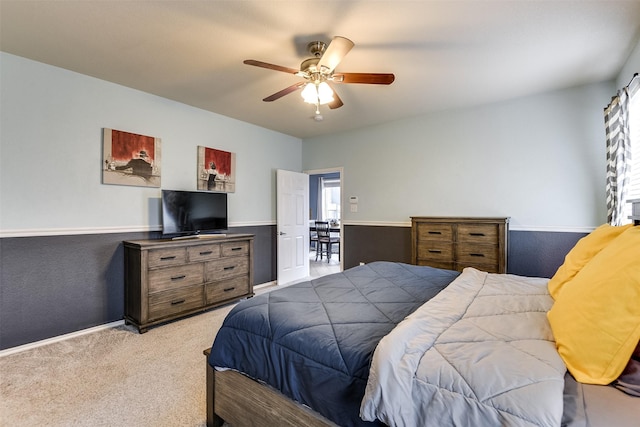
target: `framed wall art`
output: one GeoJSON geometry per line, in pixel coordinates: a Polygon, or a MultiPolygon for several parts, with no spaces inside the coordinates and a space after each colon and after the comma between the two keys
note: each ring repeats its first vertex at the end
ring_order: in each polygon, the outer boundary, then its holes
{"type": "Polygon", "coordinates": [[[160,138],[104,128],[103,133],[103,153],[102,180],[103,184],[109,184],[152,187],[160,187],[161,179],[161,142],[160,138]]]}
{"type": "Polygon", "coordinates": [[[215,149],[201,146],[198,146],[197,171],[198,171],[197,184],[197,189],[202,190],[231,193],[235,192],[235,153],[215,149]]]}

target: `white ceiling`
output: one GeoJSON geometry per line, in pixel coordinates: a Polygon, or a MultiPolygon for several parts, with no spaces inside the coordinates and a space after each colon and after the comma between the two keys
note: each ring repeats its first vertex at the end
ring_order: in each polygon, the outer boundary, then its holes
{"type": "Polygon", "coordinates": [[[233,0],[182,1],[0,0],[0,50],[96,77],[301,138],[348,130],[434,111],[488,103],[521,96],[615,78],[640,36],[640,1],[532,0],[375,1],[233,0]],[[313,121],[314,106],[303,103],[298,91],[268,104],[261,99],[301,80],[297,76],[242,64],[248,58],[296,69],[307,56],[306,45],[313,40],[329,41],[335,34],[354,40],[355,46],[337,68],[338,72],[393,72],[397,78],[391,86],[350,84],[334,85],[345,106],[334,111],[322,106],[323,122],[313,121]]]}

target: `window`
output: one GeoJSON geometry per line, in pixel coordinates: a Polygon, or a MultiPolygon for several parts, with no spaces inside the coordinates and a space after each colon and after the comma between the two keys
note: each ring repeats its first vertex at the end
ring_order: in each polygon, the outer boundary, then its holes
{"type": "Polygon", "coordinates": [[[341,205],[340,184],[340,179],[332,179],[322,178],[320,187],[321,201],[321,218],[328,221],[333,220],[340,220],[341,205]]]}
{"type": "MultiPolygon", "coordinates": [[[[629,113],[629,124],[631,153],[630,180],[627,190],[627,200],[640,199],[640,90],[636,90],[630,97],[628,113],[629,113]]],[[[631,214],[631,203],[625,203],[623,216],[625,224],[632,222],[628,218],[631,214]]]]}

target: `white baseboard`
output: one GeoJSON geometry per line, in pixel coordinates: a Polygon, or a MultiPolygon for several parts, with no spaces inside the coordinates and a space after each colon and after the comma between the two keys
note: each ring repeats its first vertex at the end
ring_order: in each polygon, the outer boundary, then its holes
{"type": "Polygon", "coordinates": [[[42,340],[3,350],[0,351],[0,357],[2,357],[28,350],[61,341],[80,336],[123,325],[125,320],[121,320],[86,329],[42,340]]]}
{"type": "Polygon", "coordinates": [[[277,281],[270,281],[272,282],[268,282],[257,285],[254,285],[253,290],[258,289],[265,288],[271,286],[277,285],[277,281]]]}

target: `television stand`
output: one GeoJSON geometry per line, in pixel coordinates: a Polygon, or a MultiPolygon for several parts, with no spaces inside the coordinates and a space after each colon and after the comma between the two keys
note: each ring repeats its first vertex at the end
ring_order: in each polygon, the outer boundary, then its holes
{"type": "Polygon", "coordinates": [[[253,296],[253,248],[254,236],[249,234],[232,233],[218,239],[195,239],[174,241],[166,239],[124,241],[125,290],[125,322],[135,325],[141,334],[153,326],[245,298],[253,296]]]}

